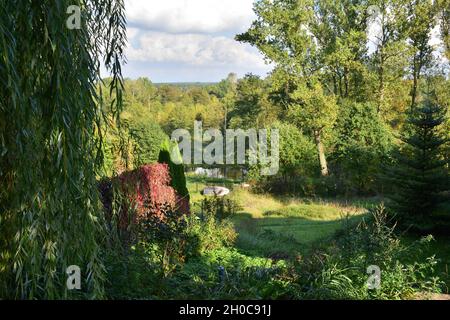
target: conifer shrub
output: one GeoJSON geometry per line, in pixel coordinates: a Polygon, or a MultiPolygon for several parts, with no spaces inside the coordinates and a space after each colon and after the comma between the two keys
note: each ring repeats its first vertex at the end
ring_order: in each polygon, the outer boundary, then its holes
{"type": "MultiPolygon", "coordinates": [[[[445,120],[445,109],[428,98],[423,104],[418,106],[409,116],[407,126],[402,138],[403,144],[394,156],[396,164],[387,170],[386,180],[394,189],[387,195],[390,199],[390,209],[397,213],[397,217],[404,226],[419,232],[431,232],[435,226],[443,223],[442,219],[437,219],[434,215],[436,209],[445,199],[444,195],[448,192],[450,178],[445,168],[447,162],[443,156],[443,149],[448,140],[441,127],[445,120]]],[[[449,221],[450,217],[448,214],[445,220],[449,221]]]]}
{"type": "Polygon", "coordinates": [[[176,198],[177,196],[176,205],[178,210],[186,214],[190,213],[190,199],[189,192],[186,185],[186,180],[183,163],[178,164],[173,161],[171,157],[175,156],[179,159],[181,159],[180,152],[176,144],[166,140],[162,145],[160,150],[158,162],[168,165],[171,181],[171,185],[176,191],[176,198]]]}

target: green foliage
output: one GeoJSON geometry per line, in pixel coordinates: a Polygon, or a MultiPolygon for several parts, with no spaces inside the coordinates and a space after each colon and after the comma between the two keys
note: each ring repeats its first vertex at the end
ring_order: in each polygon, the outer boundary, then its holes
{"type": "Polygon", "coordinates": [[[161,144],[168,139],[167,135],[163,131],[157,123],[149,121],[145,123],[142,122],[134,124],[129,124],[129,134],[133,141],[135,146],[133,151],[135,167],[138,167],[144,164],[149,164],[157,162],[159,160],[160,148],[161,144]]]}
{"type": "Polygon", "coordinates": [[[158,293],[161,276],[157,259],[153,251],[149,250],[148,247],[137,244],[126,250],[121,246],[108,248],[105,252],[105,256],[104,260],[107,276],[105,288],[107,299],[150,299],[155,298],[155,294],[158,293]]]}
{"type": "Polygon", "coordinates": [[[310,190],[316,188],[311,185],[318,172],[317,155],[317,150],[311,138],[307,136],[296,126],[287,122],[278,121],[273,123],[269,132],[269,138],[271,129],[277,129],[279,133],[279,172],[273,176],[262,176],[260,166],[251,166],[246,179],[255,185],[253,190],[259,192],[272,192],[278,194],[288,193],[293,194],[297,193],[310,196],[313,192],[310,190]]]}
{"type": "Polygon", "coordinates": [[[189,235],[186,231],[186,222],[184,214],[168,206],[161,209],[162,215],[156,215],[150,208],[139,222],[140,232],[140,237],[141,241],[154,251],[160,263],[159,267],[162,277],[166,277],[178,267],[185,260],[185,247],[189,240],[189,235]]]}
{"type": "Polygon", "coordinates": [[[215,213],[211,211],[203,211],[201,215],[199,216],[192,214],[187,217],[187,232],[189,235],[191,240],[187,247],[187,257],[197,257],[202,256],[207,253],[225,247],[231,247],[236,240],[237,234],[232,223],[227,219],[219,219],[215,213]]]}
{"type": "Polygon", "coordinates": [[[410,114],[409,121],[409,131],[404,133],[403,140],[404,144],[396,156],[397,165],[388,172],[387,180],[395,187],[389,197],[392,201],[391,208],[400,214],[399,218],[406,224],[412,224],[419,229],[430,221],[433,211],[441,199],[441,192],[448,190],[449,175],[445,168],[446,161],[441,156],[442,149],[448,138],[442,134],[441,127],[444,121],[445,111],[442,106],[435,104],[432,100],[427,100],[410,114]]]}
{"type": "Polygon", "coordinates": [[[126,39],[124,4],[122,0],[62,0],[58,1],[2,1],[0,8],[0,69],[2,84],[0,88],[0,247],[0,297],[13,299],[101,298],[103,294],[104,268],[100,253],[100,245],[105,237],[96,189],[96,175],[101,174],[103,131],[101,125],[107,109],[116,115],[120,112],[122,103],[122,79],[120,71],[126,39]],[[78,265],[82,271],[82,291],[75,295],[67,290],[65,269],[71,265],[78,265]],[[105,107],[102,93],[96,92],[96,86],[101,79],[99,67],[102,63],[112,75],[107,89],[115,97],[112,103],[105,107]],[[67,16],[64,9],[72,5],[78,5],[84,13],[80,30],[71,30],[66,27],[67,16]]]}
{"type": "Polygon", "coordinates": [[[212,196],[214,197],[204,197],[201,203],[201,208],[202,214],[211,215],[216,217],[217,219],[222,220],[234,216],[237,212],[241,210],[241,206],[235,200],[225,197],[212,196]]]}
{"type": "MultiPolygon", "coordinates": [[[[187,240],[184,247],[186,259],[164,277],[159,270],[159,245],[155,246],[150,243],[142,243],[132,248],[128,254],[125,263],[117,263],[118,259],[126,257],[117,253],[111,258],[110,275],[116,275],[108,288],[108,293],[114,298],[191,299],[391,299],[412,298],[415,294],[425,292],[439,292],[441,282],[434,274],[435,259],[431,257],[425,262],[405,263],[405,257],[413,257],[433,239],[427,237],[407,247],[402,245],[389,225],[388,216],[382,207],[373,210],[370,218],[357,225],[350,221],[330,245],[322,246],[324,248],[291,261],[275,260],[245,255],[231,247],[236,237],[232,224],[228,220],[218,221],[212,214],[201,218],[194,215],[187,217],[186,223],[182,222],[183,230],[179,230],[187,240]],[[368,275],[366,271],[367,267],[376,264],[381,268],[381,289],[371,290],[367,288],[368,275]]],[[[178,228],[180,216],[173,225],[167,222],[162,222],[167,228],[152,228],[150,232],[159,235],[151,238],[158,243],[165,243],[166,234],[178,228]]],[[[179,236],[172,235],[173,243],[178,243],[179,236]]]]}
{"type": "Polygon", "coordinates": [[[393,136],[389,128],[382,120],[374,103],[354,103],[346,101],[341,103],[338,119],[333,131],[334,136],[333,151],[331,156],[332,160],[333,171],[338,180],[339,188],[347,193],[368,193],[380,190],[380,184],[378,178],[382,164],[387,162],[393,143],[393,136]]]}
{"type": "MultiPolygon", "coordinates": [[[[108,276],[107,295],[111,298],[125,299],[136,298],[172,298],[191,296],[195,296],[192,291],[197,291],[199,287],[193,284],[194,277],[200,277],[205,274],[216,276],[217,267],[210,267],[214,260],[223,255],[229,255],[229,251],[243,259],[247,257],[240,256],[228,247],[234,243],[236,236],[233,226],[228,220],[218,221],[214,215],[205,214],[201,218],[195,215],[187,216],[181,213],[167,209],[164,214],[165,218],[161,219],[152,214],[147,215],[140,226],[140,241],[126,251],[122,247],[106,250],[106,257],[108,276]],[[207,264],[203,259],[209,255],[213,256],[207,264]]],[[[198,290],[204,294],[206,290],[198,290]]]]}
{"type": "Polygon", "coordinates": [[[334,246],[322,253],[316,254],[297,266],[299,277],[297,281],[306,283],[301,285],[303,298],[322,299],[402,299],[413,298],[415,294],[426,292],[439,292],[442,285],[441,281],[435,275],[434,269],[437,262],[434,256],[430,257],[426,261],[410,263],[402,262],[406,257],[416,255],[418,251],[433,239],[428,237],[407,247],[402,245],[390,225],[389,215],[382,205],[371,210],[370,220],[361,222],[356,227],[352,224],[348,224],[339,235],[334,246]],[[366,273],[368,266],[379,266],[381,273],[379,289],[369,289],[367,285],[370,274],[366,273]],[[310,280],[310,286],[305,286],[310,280]]]}
{"type": "Polygon", "coordinates": [[[234,72],[217,84],[154,84],[147,78],[123,81],[120,72],[126,38],[123,0],[3,1],[0,7],[0,236],[0,298],[102,298],[106,287],[108,298],[251,299],[321,298],[378,299],[408,298],[421,291],[436,291],[440,281],[433,277],[434,257],[425,260],[414,255],[426,241],[405,248],[397,237],[383,208],[372,211],[372,218],[355,227],[356,216],[336,238],[330,237],[339,226],[340,207],[295,203],[283,196],[279,201],[236,188],[245,199],[246,214],[233,198],[204,198],[201,215],[182,215],[189,211],[189,196],[183,164],[176,165],[171,156],[180,157],[178,148],[167,139],[175,128],[193,129],[194,120],[203,120],[203,128],[280,129],[280,173],[272,177],[261,176],[259,164],[250,168],[246,178],[252,185],[252,190],[311,197],[377,193],[391,198],[390,207],[398,213],[398,220],[417,229],[449,232],[449,202],[442,201],[449,193],[450,133],[449,100],[448,65],[433,55],[430,31],[439,24],[444,54],[449,58],[449,1],[359,0],[256,0],[254,6],[256,17],[248,31],[235,38],[255,46],[275,68],[266,79],[250,74],[239,80],[234,72]],[[129,248],[121,245],[114,230],[124,195],[114,193],[105,209],[108,221],[104,222],[97,193],[97,179],[118,174],[155,161],[169,164],[172,185],[184,202],[177,210],[169,210],[163,219],[147,212],[138,239],[127,237],[129,248]],[[65,267],[76,264],[82,268],[82,291],[75,293],[65,289],[65,267]],[[67,16],[60,10],[71,5],[81,6],[83,15],[81,30],[70,30],[65,27],[67,16]],[[373,263],[382,268],[382,289],[373,291],[366,289],[366,268],[373,263]],[[391,165],[390,152],[400,148],[385,184],[379,178],[380,168],[391,165]],[[436,92],[436,105],[424,98],[422,87],[429,83],[436,92]],[[113,77],[101,80],[99,66],[104,64],[113,77]],[[258,210],[254,201],[265,206],[255,219],[251,215],[258,210]],[[368,6],[378,6],[379,16],[372,16],[368,6]],[[392,138],[402,129],[404,144],[392,138]],[[412,113],[407,122],[404,115],[409,108],[412,113]],[[230,219],[238,224],[239,238],[230,219]]]}
{"type": "Polygon", "coordinates": [[[279,130],[280,165],[280,169],[283,174],[288,175],[298,174],[307,175],[316,168],[316,158],[317,160],[316,150],[314,144],[310,138],[304,135],[302,131],[295,126],[286,122],[273,123],[272,128],[279,130]]]}
{"type": "Polygon", "coordinates": [[[236,94],[234,107],[232,111],[229,115],[231,119],[230,122],[230,126],[234,128],[246,129],[249,128],[262,128],[268,125],[276,119],[278,108],[271,103],[269,96],[268,83],[259,77],[248,73],[245,77],[237,82],[236,94]]]}
{"type": "Polygon", "coordinates": [[[336,120],[338,110],[335,97],[332,95],[327,95],[319,82],[315,82],[311,87],[303,83],[299,83],[295,91],[291,95],[292,103],[289,107],[289,118],[300,127],[311,132],[322,132],[324,129],[332,126],[336,120]]]}
{"type": "Polygon", "coordinates": [[[161,146],[161,150],[159,154],[158,163],[165,163],[169,165],[169,169],[171,180],[171,186],[175,189],[179,196],[188,200],[189,202],[189,192],[186,185],[186,179],[184,170],[184,166],[182,163],[178,164],[177,163],[181,162],[181,155],[177,144],[170,142],[167,138],[161,146]],[[178,160],[174,162],[172,158],[174,155],[178,160]]]}

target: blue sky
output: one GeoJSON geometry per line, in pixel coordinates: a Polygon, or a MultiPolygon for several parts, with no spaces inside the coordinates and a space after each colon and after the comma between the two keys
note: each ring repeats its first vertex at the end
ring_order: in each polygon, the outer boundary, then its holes
{"type": "Polygon", "coordinates": [[[249,45],[236,42],[233,38],[238,33],[245,32],[255,17],[252,8],[252,0],[125,0],[128,23],[128,32],[129,44],[126,52],[128,61],[123,70],[125,77],[136,78],[142,76],[148,77],[154,82],[214,82],[225,78],[231,72],[237,73],[240,77],[250,72],[264,77],[272,67],[266,65],[260,53],[249,45]]]}

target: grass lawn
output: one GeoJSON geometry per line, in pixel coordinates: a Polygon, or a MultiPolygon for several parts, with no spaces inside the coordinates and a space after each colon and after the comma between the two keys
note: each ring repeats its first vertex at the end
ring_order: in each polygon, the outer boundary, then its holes
{"type": "MultiPolygon", "coordinates": [[[[242,206],[242,210],[232,218],[238,233],[236,248],[242,254],[253,257],[270,258],[277,260],[283,260],[305,254],[316,247],[325,244],[344,223],[361,221],[366,215],[367,209],[379,203],[380,199],[354,199],[350,201],[341,199],[328,199],[323,200],[288,197],[276,197],[272,195],[253,194],[248,190],[241,187],[239,181],[224,179],[212,179],[188,175],[187,180],[192,203],[199,202],[204,197],[199,193],[206,186],[225,186],[232,190],[230,197],[235,200],[242,206]]],[[[417,257],[410,258],[423,260],[433,255],[439,259],[439,263],[436,267],[440,277],[450,286],[449,268],[450,264],[450,253],[448,249],[450,238],[446,237],[438,237],[431,244],[428,249],[417,253],[417,257]]],[[[401,240],[406,244],[411,243],[419,238],[402,236],[401,240]]],[[[194,204],[194,210],[200,210],[194,204]]]]}
{"type": "Polygon", "coordinates": [[[219,179],[200,178],[195,176],[188,176],[188,186],[191,195],[191,199],[194,203],[202,199],[200,192],[206,185],[216,185],[225,186],[232,189],[231,197],[240,203],[243,208],[233,219],[239,235],[237,243],[237,248],[251,255],[276,258],[280,259],[307,251],[312,248],[314,243],[329,238],[345,221],[363,218],[367,206],[372,203],[359,200],[355,206],[344,201],[302,200],[295,198],[283,197],[277,198],[270,195],[256,195],[240,187],[238,181],[219,179]]]}
{"type": "Polygon", "coordinates": [[[317,243],[330,237],[347,221],[362,219],[366,210],[362,207],[354,206],[337,203],[294,199],[286,197],[278,198],[268,195],[255,195],[246,190],[240,189],[234,196],[243,206],[243,211],[233,218],[237,230],[239,234],[237,245],[240,249],[250,253],[280,259],[307,252],[317,243]]]}

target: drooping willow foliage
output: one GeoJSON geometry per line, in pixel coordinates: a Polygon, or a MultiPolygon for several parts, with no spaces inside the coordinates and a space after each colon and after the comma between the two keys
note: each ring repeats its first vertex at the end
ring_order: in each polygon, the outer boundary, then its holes
{"type": "Polygon", "coordinates": [[[71,298],[102,298],[105,271],[100,252],[100,245],[105,235],[102,222],[96,184],[96,178],[102,166],[102,123],[105,118],[104,110],[111,108],[116,115],[120,112],[122,83],[121,65],[124,61],[123,49],[126,43],[126,24],[123,0],[0,0],[0,298],[25,299],[44,298],[48,299],[71,298]],[[100,67],[103,63],[112,78],[109,94],[116,97],[108,107],[104,107],[102,96],[97,90],[100,79],[100,67]],[[78,264],[82,273],[82,287],[77,296],[66,288],[66,267],[78,264]],[[70,16],[66,11],[71,4],[81,7],[81,29],[69,29],[65,23],[70,16]]]}

